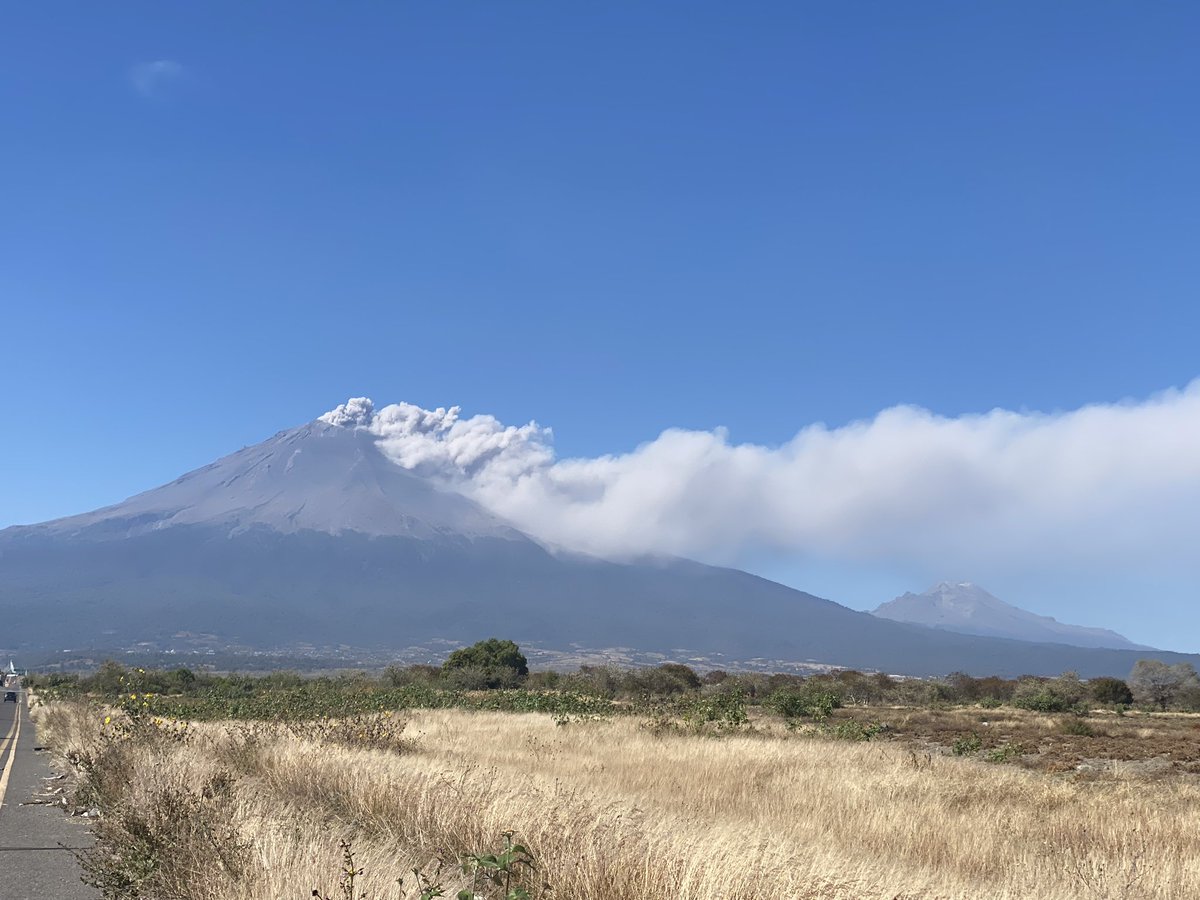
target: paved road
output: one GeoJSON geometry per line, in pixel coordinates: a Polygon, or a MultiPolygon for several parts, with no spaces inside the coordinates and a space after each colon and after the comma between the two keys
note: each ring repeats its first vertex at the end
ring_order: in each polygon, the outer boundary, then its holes
{"type": "Polygon", "coordinates": [[[37,750],[35,730],[25,704],[25,693],[17,687],[20,703],[0,702],[0,900],[97,900],[99,893],[83,884],[79,865],[70,848],[81,849],[90,845],[90,836],[84,819],[69,817],[60,809],[31,802],[43,796],[51,783],[48,753],[37,750]]]}

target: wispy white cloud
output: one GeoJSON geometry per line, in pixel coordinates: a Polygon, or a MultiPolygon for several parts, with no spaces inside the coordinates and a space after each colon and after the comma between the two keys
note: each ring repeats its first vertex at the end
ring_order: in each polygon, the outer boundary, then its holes
{"type": "Polygon", "coordinates": [[[177,62],[168,58],[139,63],[129,70],[129,80],[134,90],[141,96],[148,99],[161,98],[172,85],[180,80],[185,74],[184,66],[177,62]]]}
{"type": "Polygon", "coordinates": [[[400,465],[439,478],[547,542],[616,558],[658,551],[721,563],[765,553],[854,562],[919,564],[962,571],[1013,566],[1087,567],[1092,570],[1195,565],[1195,535],[1200,532],[1200,382],[1138,402],[1095,405],[1052,415],[1001,410],[950,418],[905,405],[842,427],[807,426],[780,447],[734,443],[725,431],[669,430],[628,453],[585,459],[555,459],[549,430],[532,422],[515,428],[486,415],[461,418],[458,408],[427,410],[405,403],[374,410],[367,400],[334,413],[374,432],[383,451],[400,465]]]}

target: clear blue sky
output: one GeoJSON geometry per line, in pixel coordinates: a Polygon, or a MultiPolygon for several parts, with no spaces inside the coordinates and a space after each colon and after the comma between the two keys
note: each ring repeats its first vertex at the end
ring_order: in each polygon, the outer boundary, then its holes
{"type": "Polygon", "coordinates": [[[1200,190],[1200,7],[1186,3],[614,3],[164,4],[10,4],[0,18],[0,401],[0,526],[76,512],[121,498],[362,394],[552,425],[560,456],[624,451],[670,427],[729,427],[733,440],[778,443],[813,421],[842,424],[903,401],[949,415],[995,408],[1054,410],[1148,394],[1200,375],[1200,190]]]}

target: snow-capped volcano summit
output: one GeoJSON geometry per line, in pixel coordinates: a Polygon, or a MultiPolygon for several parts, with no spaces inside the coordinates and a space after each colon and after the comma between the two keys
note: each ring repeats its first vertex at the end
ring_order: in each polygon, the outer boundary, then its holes
{"type": "Polygon", "coordinates": [[[1000,600],[981,587],[969,582],[941,582],[922,594],[907,593],[878,607],[873,613],[877,617],[964,633],[1029,641],[1066,644],[1074,646],[1136,649],[1140,646],[1111,630],[1060,623],[1052,617],[1038,615],[1000,600]]]}
{"type": "Polygon", "coordinates": [[[109,507],[35,526],[41,532],[82,537],[125,537],[182,525],[209,526],[235,531],[257,526],[281,533],[312,531],[331,534],[354,532],[366,535],[428,539],[440,536],[485,537],[526,541],[525,536],[463,495],[449,491],[397,465],[380,453],[374,436],[358,426],[369,421],[370,409],[347,412],[344,406],[305,425],[279,433],[264,442],[243,449],[166,484],[109,507]]]}

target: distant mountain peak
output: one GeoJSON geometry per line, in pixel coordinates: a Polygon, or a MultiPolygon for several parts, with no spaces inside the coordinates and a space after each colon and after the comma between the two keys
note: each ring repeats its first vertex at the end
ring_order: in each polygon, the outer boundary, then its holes
{"type": "Polygon", "coordinates": [[[1002,601],[977,584],[967,581],[942,581],[920,594],[909,592],[879,606],[872,614],[878,617],[961,633],[1044,643],[1057,643],[1085,647],[1128,649],[1144,649],[1121,635],[1108,629],[1074,625],[1059,622],[1053,617],[1040,615],[1002,601]]]}

